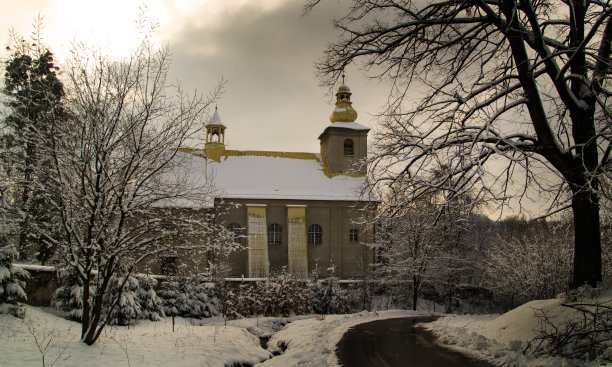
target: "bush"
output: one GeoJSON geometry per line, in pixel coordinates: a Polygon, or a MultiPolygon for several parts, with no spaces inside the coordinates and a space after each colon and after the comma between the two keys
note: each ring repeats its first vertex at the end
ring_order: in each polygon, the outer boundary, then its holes
{"type": "Polygon", "coordinates": [[[215,294],[215,289],[214,284],[210,282],[206,282],[197,275],[192,277],[179,277],[163,283],[162,288],[158,293],[163,302],[164,312],[168,316],[176,316],[194,318],[206,318],[219,315],[220,304],[215,294]]]}
{"type": "Polygon", "coordinates": [[[312,283],[312,286],[315,296],[313,304],[313,309],[315,313],[322,314],[344,314],[352,312],[355,301],[349,291],[341,288],[337,277],[329,277],[326,279],[312,283]]]}
{"type": "Polygon", "coordinates": [[[141,312],[140,301],[137,295],[140,287],[137,279],[131,276],[120,276],[118,277],[114,276],[110,278],[109,288],[105,295],[104,303],[103,315],[107,314],[114,301],[116,300],[116,304],[108,317],[108,325],[114,325],[124,326],[136,324],[141,312]],[[119,290],[123,284],[121,294],[119,294],[119,290]]]}
{"type": "Polygon", "coordinates": [[[13,267],[12,263],[16,256],[16,254],[13,246],[6,245],[0,248],[0,314],[5,313],[13,314],[14,316],[21,317],[25,316],[25,309],[17,303],[26,299],[26,294],[24,290],[25,284],[24,279],[28,278],[29,274],[27,271],[13,267]]]}
{"type": "Polygon", "coordinates": [[[163,300],[156,294],[155,288],[157,285],[157,280],[149,276],[146,276],[137,278],[140,286],[137,291],[137,297],[138,297],[141,310],[139,317],[141,319],[155,321],[159,321],[165,316],[163,304],[163,300]]]}
{"type": "Polygon", "coordinates": [[[76,321],[82,321],[83,306],[82,302],[83,294],[83,287],[74,269],[72,268],[59,269],[60,286],[57,288],[52,297],[51,306],[66,313],[69,319],[76,321]]]}
{"type": "Polygon", "coordinates": [[[258,315],[269,316],[285,316],[305,314],[312,312],[312,303],[314,298],[314,294],[308,286],[306,282],[294,279],[284,271],[283,273],[264,282],[258,282],[254,284],[241,284],[236,290],[230,290],[225,294],[224,301],[224,314],[228,319],[233,319],[258,315]]]}
{"type": "MultiPolygon", "coordinates": [[[[109,325],[131,325],[136,324],[138,319],[147,319],[153,321],[158,321],[165,316],[161,299],[157,295],[154,288],[157,284],[156,280],[147,276],[138,278],[129,276],[123,288],[122,294],[109,317],[109,325]]],[[[75,321],[81,321],[83,309],[82,299],[83,295],[83,287],[74,269],[65,269],[60,271],[60,285],[53,294],[51,306],[65,312],[68,318],[75,321]]],[[[117,294],[119,288],[126,277],[112,277],[103,304],[104,309],[102,315],[106,314],[117,294]]]]}

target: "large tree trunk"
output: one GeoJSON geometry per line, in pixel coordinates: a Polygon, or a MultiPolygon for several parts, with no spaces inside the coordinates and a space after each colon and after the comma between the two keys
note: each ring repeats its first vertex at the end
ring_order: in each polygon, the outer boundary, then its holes
{"type": "Polygon", "coordinates": [[[600,229],[599,206],[599,199],[597,193],[584,188],[573,193],[572,206],[574,217],[575,245],[574,252],[574,262],[572,288],[576,288],[585,284],[595,287],[598,282],[602,280],[601,275],[602,270],[600,229]]]}

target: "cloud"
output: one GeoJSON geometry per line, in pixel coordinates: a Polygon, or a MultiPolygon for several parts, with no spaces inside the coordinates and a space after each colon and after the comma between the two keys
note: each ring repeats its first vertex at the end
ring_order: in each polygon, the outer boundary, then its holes
{"type": "Polygon", "coordinates": [[[189,26],[183,26],[180,31],[173,34],[170,40],[175,62],[173,70],[179,80],[204,83],[188,86],[201,88],[212,84],[221,77],[228,79],[227,91],[219,106],[221,115],[228,126],[228,138],[233,148],[248,149],[270,149],[318,151],[318,136],[329,123],[328,118],[331,111],[330,101],[318,87],[318,83],[314,76],[314,62],[321,54],[333,32],[327,13],[302,18],[301,2],[291,1],[272,9],[263,9],[256,4],[225,12],[213,25],[188,22],[189,26]]]}
{"type": "MultiPolygon", "coordinates": [[[[319,148],[318,136],[329,123],[328,117],[333,108],[333,102],[326,90],[320,88],[314,74],[314,63],[322,54],[328,42],[338,36],[331,23],[333,15],[341,15],[346,3],[331,1],[324,2],[306,17],[302,16],[303,1],[283,0],[147,0],[148,15],[160,21],[159,39],[168,42],[173,53],[171,80],[177,80],[187,90],[197,89],[205,93],[223,78],[229,81],[219,106],[221,117],[228,127],[227,139],[232,149],[246,149],[304,151],[317,152],[319,148]]],[[[21,34],[29,35],[32,22],[39,10],[45,17],[45,33],[53,51],[60,56],[68,46],[74,36],[93,42],[89,37],[92,32],[106,46],[114,52],[136,36],[125,27],[132,26],[138,12],[137,2],[114,0],[89,6],[89,1],[74,3],[82,0],[35,0],[13,3],[4,21],[0,18],[0,29],[14,25],[21,34]]],[[[354,92],[353,100],[360,117],[357,122],[372,126],[368,113],[375,113],[385,95],[385,91],[355,72],[349,72],[347,82],[354,92]]]]}

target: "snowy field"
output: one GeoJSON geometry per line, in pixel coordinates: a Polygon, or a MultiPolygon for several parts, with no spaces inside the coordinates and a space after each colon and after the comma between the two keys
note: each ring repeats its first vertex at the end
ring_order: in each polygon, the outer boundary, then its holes
{"type": "Polygon", "coordinates": [[[25,320],[6,315],[0,315],[0,367],[23,366],[42,366],[43,353],[46,366],[131,366],[230,366],[234,363],[256,364],[265,361],[258,366],[337,366],[335,347],[343,334],[350,326],[377,319],[415,315],[412,311],[363,312],[347,315],[310,316],[302,319],[252,318],[226,322],[222,319],[190,320],[177,318],[173,333],[171,317],[158,322],[141,321],[134,327],[107,327],[96,344],[88,346],[79,341],[80,324],[66,320],[52,314],[50,309],[27,307],[25,320]],[[270,335],[284,323],[293,321],[271,337],[268,343],[270,351],[261,349],[258,335],[270,335]],[[280,343],[288,347],[283,354],[270,358],[280,343]]]}

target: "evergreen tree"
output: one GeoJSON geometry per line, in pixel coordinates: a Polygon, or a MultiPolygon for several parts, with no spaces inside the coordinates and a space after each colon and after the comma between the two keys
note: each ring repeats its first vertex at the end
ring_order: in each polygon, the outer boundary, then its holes
{"type": "Polygon", "coordinates": [[[159,294],[163,301],[165,314],[169,316],[175,316],[195,318],[206,318],[218,315],[220,314],[220,303],[215,295],[214,284],[209,282],[205,282],[200,277],[194,276],[192,277],[181,277],[165,282],[162,287],[159,294]]]}
{"type": "Polygon", "coordinates": [[[0,314],[5,313],[10,313],[18,317],[23,317],[24,313],[24,309],[17,302],[26,299],[26,294],[24,290],[25,282],[22,280],[28,276],[27,272],[20,269],[15,268],[12,263],[15,257],[15,251],[13,246],[3,244],[0,248],[0,314]]]}
{"type": "Polygon", "coordinates": [[[141,319],[147,319],[153,321],[159,321],[165,316],[163,304],[163,300],[156,294],[155,288],[157,285],[157,280],[149,276],[137,278],[140,286],[137,292],[138,300],[139,298],[141,311],[139,317],[141,319]]]}
{"type": "MultiPolygon", "coordinates": [[[[46,201],[51,197],[43,187],[50,180],[50,157],[42,153],[44,146],[52,143],[50,138],[52,121],[62,119],[64,114],[62,103],[64,92],[63,85],[58,76],[52,53],[42,42],[39,32],[35,32],[33,43],[14,35],[13,46],[6,48],[12,52],[5,65],[4,84],[3,92],[5,96],[4,104],[7,108],[7,113],[0,138],[2,157],[2,173],[9,187],[3,194],[11,196],[13,211],[18,214],[15,218],[18,235],[18,256],[23,259],[35,254],[39,260],[46,261],[53,253],[52,247],[39,236],[41,229],[53,228],[48,224],[58,215],[46,201]]],[[[57,236],[57,231],[46,231],[53,232],[52,236],[57,236]]],[[[35,29],[40,30],[40,21],[35,29]]]]}
{"type": "Polygon", "coordinates": [[[343,314],[352,312],[354,302],[351,296],[347,290],[341,288],[338,277],[335,276],[335,267],[332,265],[327,269],[328,273],[328,278],[321,280],[314,280],[312,284],[313,291],[315,295],[312,308],[315,313],[322,314],[343,314]]]}
{"type": "Polygon", "coordinates": [[[69,267],[61,269],[59,273],[60,285],[53,294],[51,306],[66,313],[68,318],[75,321],[82,321],[83,305],[83,287],[75,270],[69,267]]]}
{"type": "Polygon", "coordinates": [[[106,294],[104,313],[107,313],[108,324],[124,326],[136,324],[141,312],[140,301],[138,297],[138,293],[140,288],[137,279],[129,275],[127,276],[120,276],[112,277],[110,281],[109,290],[106,294]]]}

